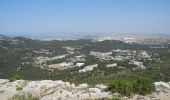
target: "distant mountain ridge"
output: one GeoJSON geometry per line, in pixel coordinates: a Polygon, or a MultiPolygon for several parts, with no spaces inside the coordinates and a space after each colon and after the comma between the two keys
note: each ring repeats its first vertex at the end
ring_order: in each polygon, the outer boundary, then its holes
{"type": "Polygon", "coordinates": [[[7,40],[12,38],[9,37],[4,35],[0,35],[0,40],[7,40]]]}
{"type": "Polygon", "coordinates": [[[15,33],[17,34],[13,33],[3,34],[2,35],[10,37],[24,37],[34,39],[46,40],[50,40],[67,39],[67,40],[72,39],[93,39],[102,37],[105,38],[103,37],[108,37],[112,39],[116,39],[129,38],[129,37],[134,38],[140,39],[153,38],[170,38],[170,34],[151,34],[135,33],[80,33],[76,32],[78,33],[39,33],[35,34],[27,33],[15,33]]]}
{"type": "Polygon", "coordinates": [[[17,39],[26,40],[31,39],[36,40],[34,39],[43,40],[66,40],[89,39],[93,39],[98,41],[109,40],[119,40],[125,42],[127,42],[126,39],[130,39],[134,42],[139,44],[150,45],[168,44],[170,43],[170,35],[166,34],[141,34],[137,33],[121,34],[99,34],[95,33],[97,34],[91,33],[93,34],[88,34],[82,33],[84,34],[76,33],[65,33],[61,34],[36,34],[32,35],[26,34],[21,35],[17,34],[15,37],[15,35],[11,35],[11,37],[8,33],[8,35],[0,35],[0,40],[4,40],[17,39]]]}

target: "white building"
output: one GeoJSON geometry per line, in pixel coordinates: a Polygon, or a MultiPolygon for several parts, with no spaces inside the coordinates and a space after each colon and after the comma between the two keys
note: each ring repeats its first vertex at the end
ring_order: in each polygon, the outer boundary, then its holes
{"type": "Polygon", "coordinates": [[[90,55],[92,55],[96,57],[104,59],[110,56],[111,54],[112,56],[112,52],[101,53],[101,52],[90,51],[90,55]]]}
{"type": "Polygon", "coordinates": [[[72,62],[61,62],[63,63],[53,64],[48,65],[48,68],[54,68],[55,70],[55,68],[59,70],[63,70],[69,68],[73,68],[74,67],[72,62]]]}
{"type": "Polygon", "coordinates": [[[134,38],[124,38],[123,42],[124,41],[126,43],[132,44],[136,42],[136,39],[134,38]]]}
{"type": "Polygon", "coordinates": [[[83,72],[91,71],[95,68],[97,68],[98,64],[93,64],[95,65],[91,65],[84,67],[84,68],[79,70],[80,73],[83,72]]]}
{"type": "Polygon", "coordinates": [[[151,56],[145,51],[141,51],[140,53],[140,57],[145,59],[149,59],[151,56]]]}
{"type": "Polygon", "coordinates": [[[133,60],[128,63],[131,64],[132,64],[136,66],[141,69],[145,69],[146,68],[143,64],[143,62],[135,61],[133,60]]]}
{"type": "Polygon", "coordinates": [[[117,63],[112,63],[114,64],[107,64],[106,67],[116,67],[117,65],[117,63]]]}
{"type": "Polygon", "coordinates": [[[83,66],[85,64],[83,63],[77,63],[76,66],[79,67],[83,66]]]}

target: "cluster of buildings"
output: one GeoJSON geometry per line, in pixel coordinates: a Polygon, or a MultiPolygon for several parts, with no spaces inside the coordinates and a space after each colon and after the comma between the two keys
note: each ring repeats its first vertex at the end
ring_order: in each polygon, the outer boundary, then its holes
{"type": "Polygon", "coordinates": [[[153,57],[146,52],[147,51],[144,51],[140,50],[142,51],[130,50],[126,50],[116,49],[118,50],[113,50],[110,52],[106,52],[104,53],[100,52],[90,51],[90,55],[94,56],[100,59],[109,60],[123,61],[135,59],[135,57],[139,59],[144,59],[151,60],[152,58],[153,57]]]}
{"type": "MultiPolygon", "coordinates": [[[[166,46],[162,46],[156,45],[158,46],[149,46],[149,48],[154,49],[160,49],[169,48],[166,46]]],[[[170,44],[170,43],[169,42],[169,44],[170,44]]]]}
{"type": "Polygon", "coordinates": [[[111,58],[112,52],[101,53],[101,52],[90,51],[90,55],[97,57],[101,59],[109,60],[111,58]]]}
{"type": "Polygon", "coordinates": [[[16,39],[12,39],[9,44],[16,45],[20,44],[24,44],[24,41],[22,40],[16,39]]]}
{"type": "Polygon", "coordinates": [[[68,54],[64,54],[62,55],[56,56],[51,58],[47,57],[40,56],[36,58],[35,57],[35,62],[37,65],[46,64],[47,61],[51,61],[61,59],[66,57],[67,55],[68,57],[68,54]]]}
{"type": "Polygon", "coordinates": [[[66,53],[73,54],[74,54],[76,49],[76,48],[71,47],[67,46],[68,47],[62,47],[68,52],[66,53]]]}
{"type": "Polygon", "coordinates": [[[86,56],[82,54],[80,55],[69,58],[69,61],[76,62],[84,62],[85,60],[85,58],[86,56]]]}
{"type": "Polygon", "coordinates": [[[116,50],[112,50],[113,54],[113,57],[110,59],[118,61],[124,61],[129,60],[134,58],[134,55],[136,55],[136,51],[134,50],[122,50],[118,49],[116,50]]]}
{"type": "MultiPolygon", "coordinates": [[[[64,62],[63,60],[61,63],[47,65],[47,68],[54,68],[61,69],[59,70],[75,67],[77,67],[84,68],[79,70],[80,73],[83,72],[91,71],[99,65],[97,64],[91,65],[85,66],[86,56],[85,54],[79,54],[75,53],[75,48],[69,47],[62,47],[65,48],[67,50],[68,54],[65,54],[49,58],[50,57],[45,57],[41,56],[36,58],[35,61],[36,64],[39,65],[46,65],[46,62],[60,59],[65,58],[66,58],[64,62]],[[68,56],[70,57],[65,57],[68,56]],[[73,54],[75,55],[72,55],[73,54]]],[[[112,50],[109,52],[102,52],[90,51],[90,55],[100,59],[101,60],[105,60],[122,61],[126,61],[130,62],[126,64],[129,64],[134,65],[138,68],[140,69],[144,69],[146,68],[141,61],[150,60],[152,60],[153,59],[152,54],[151,56],[148,52],[141,50],[140,51],[134,50],[127,50],[115,49],[117,50],[112,50]]],[[[38,54],[44,53],[46,54],[50,51],[42,49],[39,51],[33,51],[36,53],[40,53],[38,54]]],[[[114,67],[118,66],[117,63],[110,63],[112,64],[108,64],[104,67],[114,67]]]]}
{"type": "MultiPolygon", "coordinates": [[[[138,69],[145,69],[146,68],[143,64],[143,62],[132,60],[128,63],[136,66],[137,66],[138,69]]],[[[134,69],[136,69],[135,67],[134,69]]]]}
{"type": "Polygon", "coordinates": [[[110,52],[106,52],[104,53],[100,52],[90,51],[90,55],[94,56],[100,59],[106,60],[110,60],[113,59],[111,60],[121,61],[128,60],[132,58],[134,54],[135,52],[136,54],[136,52],[129,50],[124,50],[116,49],[118,50],[113,50],[110,52]]]}
{"type": "Polygon", "coordinates": [[[50,53],[49,50],[44,49],[40,49],[40,51],[34,50],[33,52],[37,54],[41,54],[52,55],[51,51],[50,53]]]}
{"type": "MultiPolygon", "coordinates": [[[[142,60],[143,61],[150,60],[154,60],[154,58],[147,52],[142,50],[138,51],[134,50],[126,50],[116,49],[118,50],[113,50],[110,52],[106,52],[106,53],[91,51],[90,54],[91,55],[96,57],[102,60],[107,60],[122,61],[129,61],[129,65],[130,64],[137,66],[137,68],[141,69],[145,69],[146,67],[142,64],[144,63],[140,61],[142,60]]],[[[111,64],[109,64],[105,67],[114,67],[118,65],[115,63],[111,64]]]]}
{"type": "Polygon", "coordinates": [[[151,55],[150,55],[145,51],[140,51],[138,57],[141,59],[151,60],[151,55]]]}
{"type": "Polygon", "coordinates": [[[61,62],[63,63],[56,64],[52,64],[48,65],[48,68],[54,68],[60,70],[64,70],[65,69],[74,67],[73,64],[73,62],[61,62]]]}

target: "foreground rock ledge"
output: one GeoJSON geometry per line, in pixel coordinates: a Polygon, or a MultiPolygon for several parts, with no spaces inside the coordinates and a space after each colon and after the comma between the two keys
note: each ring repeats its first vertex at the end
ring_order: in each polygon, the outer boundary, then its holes
{"type": "MultiPolygon", "coordinates": [[[[7,100],[11,98],[15,95],[31,95],[35,97],[37,97],[41,100],[84,100],[91,99],[89,100],[98,99],[103,99],[103,98],[107,99],[111,99],[112,97],[112,93],[104,91],[108,87],[102,84],[99,84],[94,87],[93,88],[87,85],[86,83],[77,85],[69,83],[70,82],[64,82],[60,80],[56,81],[48,80],[35,81],[19,80],[13,82],[9,82],[9,80],[5,79],[0,79],[0,100],[7,100]]],[[[160,82],[155,82],[156,87],[156,91],[153,93],[146,96],[134,95],[130,98],[127,99],[136,100],[156,100],[154,99],[163,100],[169,100],[170,98],[170,83],[160,82]]],[[[126,97],[125,97],[126,99],[128,98],[126,97]]]]}
{"type": "Polygon", "coordinates": [[[108,88],[104,85],[100,84],[101,85],[96,85],[96,88],[91,88],[86,84],[80,84],[76,86],[75,84],[71,84],[68,82],[64,82],[60,80],[56,81],[49,80],[35,81],[18,80],[13,82],[9,82],[9,80],[4,79],[0,79],[0,100],[6,100],[12,97],[17,94],[18,95],[25,95],[30,94],[33,96],[37,97],[41,100],[55,100],[59,99],[66,100],[70,99],[68,100],[93,99],[98,99],[107,98],[111,98],[112,96],[110,92],[105,92],[104,89],[108,88]]]}

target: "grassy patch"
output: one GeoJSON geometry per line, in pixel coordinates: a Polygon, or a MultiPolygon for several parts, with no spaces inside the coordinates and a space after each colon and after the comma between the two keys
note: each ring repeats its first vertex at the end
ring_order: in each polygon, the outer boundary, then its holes
{"type": "Polygon", "coordinates": [[[15,75],[13,76],[8,80],[11,82],[22,79],[23,78],[19,75],[15,75]]]}
{"type": "Polygon", "coordinates": [[[18,91],[24,89],[22,87],[16,86],[16,90],[18,91]]]}
{"type": "Polygon", "coordinates": [[[39,98],[37,97],[31,96],[33,95],[29,94],[27,95],[15,95],[11,98],[8,100],[39,100],[39,98]]]}

